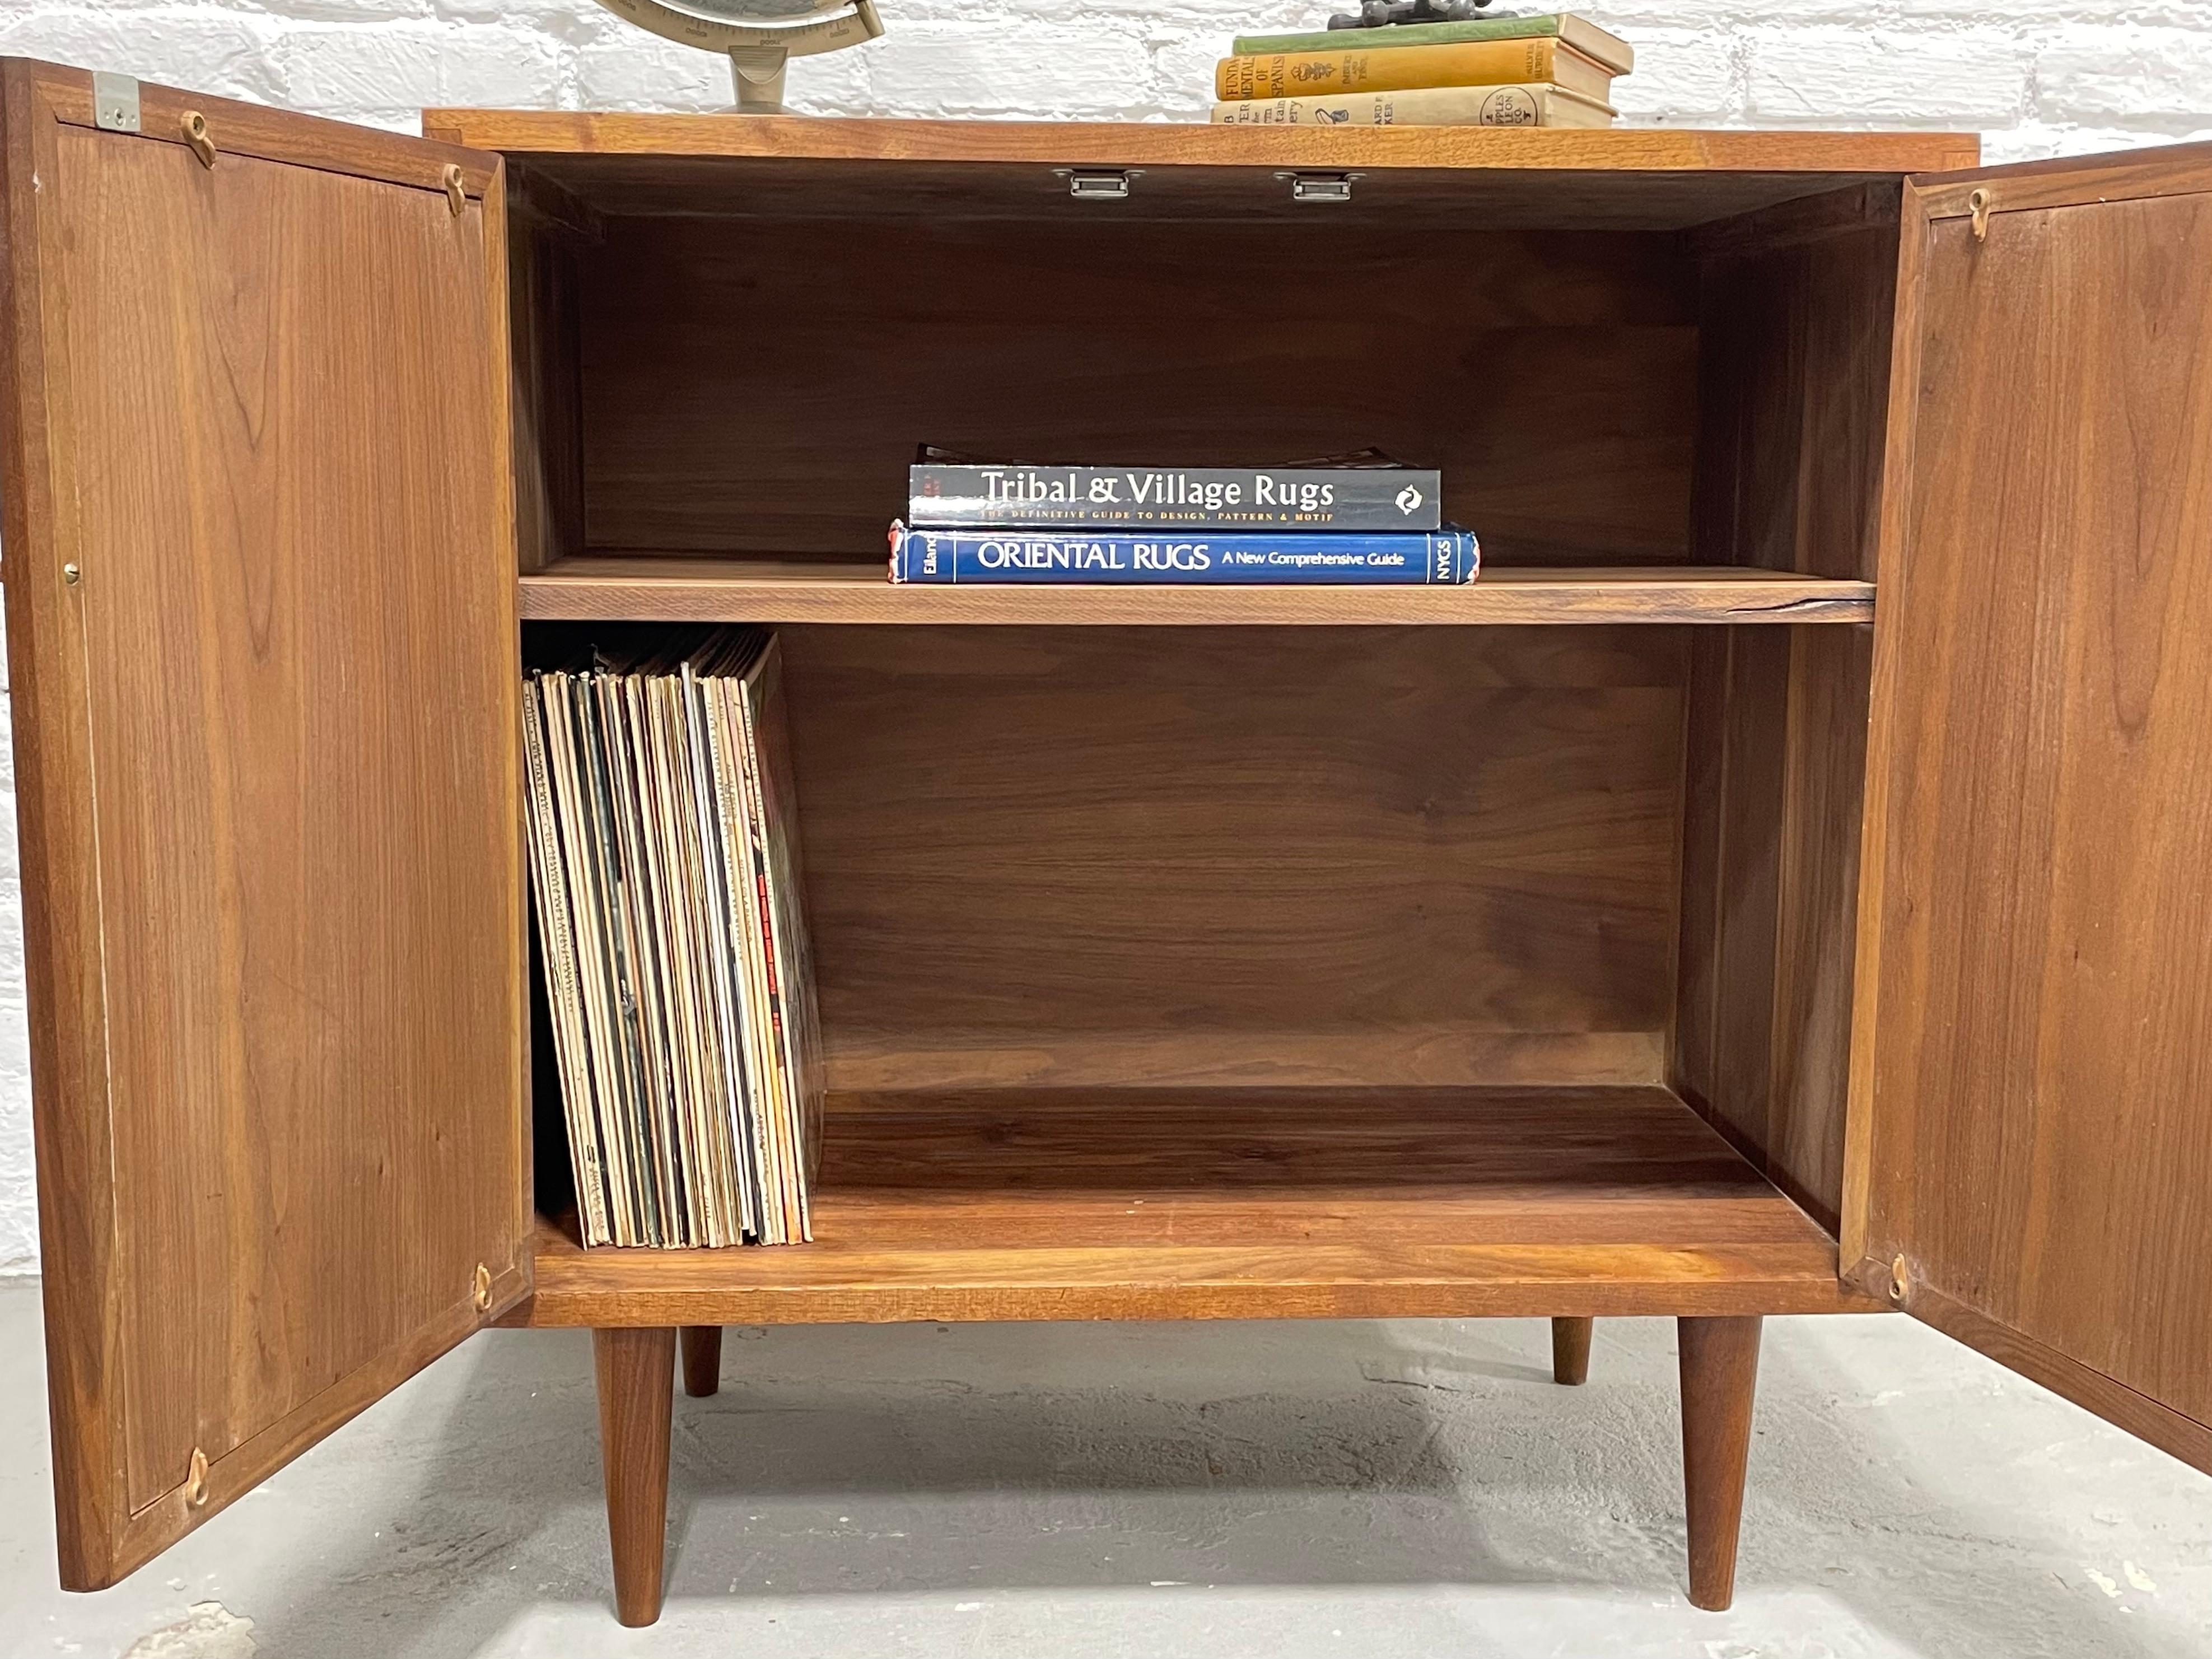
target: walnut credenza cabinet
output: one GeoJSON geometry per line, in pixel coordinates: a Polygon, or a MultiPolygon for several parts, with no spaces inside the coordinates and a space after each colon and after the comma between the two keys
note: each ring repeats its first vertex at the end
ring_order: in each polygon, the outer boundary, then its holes
{"type": "Polygon", "coordinates": [[[431,1359],[495,1322],[594,1328],[619,1615],[656,1616],[678,1331],[694,1393],[713,1389],[723,1324],[817,1321],[1552,1316],[1562,1379],[1578,1381],[1594,1316],[1680,1318],[1692,1599],[1729,1601],[1761,1315],[1901,1307],[2203,1468],[2212,1460],[2212,172],[2208,147],[1976,171],[1974,141],[1938,135],[1253,129],[432,112],[418,140],[18,61],[5,67],[4,526],[61,1577],[82,1589],[125,1576],[431,1359]],[[533,1009],[519,776],[519,665],[568,629],[709,617],[781,623],[833,1098],[812,1247],[719,1252],[580,1252],[562,1228],[561,1128],[533,1009]],[[1017,456],[1272,459],[1375,444],[1444,469],[1449,514],[1483,532],[1488,568],[1467,590],[893,590],[881,544],[917,440],[1017,456]],[[1293,202],[1307,173],[1352,174],[1348,202],[1293,202]]]}

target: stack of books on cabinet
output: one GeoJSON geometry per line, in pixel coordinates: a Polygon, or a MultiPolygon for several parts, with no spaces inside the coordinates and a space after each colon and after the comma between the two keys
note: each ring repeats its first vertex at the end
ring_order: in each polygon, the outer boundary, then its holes
{"type": "Polygon", "coordinates": [[[1612,81],[1633,69],[1633,49],[1621,39],[1572,13],[1362,26],[1359,17],[1333,18],[1328,29],[1299,33],[1240,36],[1217,68],[1212,121],[1217,124],[1605,127],[1616,117],[1609,100],[1612,81]]]}
{"type": "Polygon", "coordinates": [[[896,583],[1243,585],[1459,585],[1473,580],[1480,563],[1480,547],[1472,533],[1441,526],[1437,472],[1403,466],[1373,451],[1273,468],[1049,465],[981,461],[927,447],[910,471],[908,518],[890,526],[890,580],[896,583]]]}

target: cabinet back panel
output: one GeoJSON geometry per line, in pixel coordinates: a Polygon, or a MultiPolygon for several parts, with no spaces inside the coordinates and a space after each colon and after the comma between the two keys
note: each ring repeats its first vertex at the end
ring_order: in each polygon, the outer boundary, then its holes
{"type": "Polygon", "coordinates": [[[1115,222],[1109,209],[1093,223],[1011,224],[619,220],[585,259],[580,309],[586,538],[592,548],[854,558],[880,552],[917,442],[1040,461],[1270,464],[1374,446],[1444,473],[1447,515],[1479,530],[1494,563],[1681,563],[1687,556],[1697,351],[1694,270],[1678,239],[1662,234],[1349,229],[1324,223],[1154,225],[1115,222]]]}
{"type": "Polygon", "coordinates": [[[1123,629],[790,628],[785,639],[808,891],[833,1088],[854,1089],[1048,1085],[1595,1083],[1656,1080],[1671,993],[1685,641],[1679,629],[1123,629]]]}

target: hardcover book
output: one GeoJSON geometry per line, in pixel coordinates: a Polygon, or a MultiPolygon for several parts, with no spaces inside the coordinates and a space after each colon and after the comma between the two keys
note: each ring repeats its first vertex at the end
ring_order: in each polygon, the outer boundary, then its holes
{"type": "Polygon", "coordinates": [[[1295,98],[1243,100],[1215,103],[1210,118],[1213,124],[1247,125],[1477,125],[1601,128],[1611,125],[1616,113],[1609,106],[1553,84],[1437,88],[1295,98]]]}
{"type": "Polygon", "coordinates": [[[1454,529],[1425,533],[1113,532],[1066,534],[1041,532],[910,528],[896,521],[891,527],[890,579],[894,583],[1237,585],[1457,585],[1474,580],[1480,560],[1474,534],[1454,529]]]}
{"type": "Polygon", "coordinates": [[[1274,527],[1322,531],[1427,531],[1439,526],[1437,472],[1392,466],[1342,466],[1269,469],[1076,467],[1020,465],[955,465],[926,461],[910,468],[909,521],[919,527],[1274,527]]]}
{"type": "Polygon", "coordinates": [[[1635,59],[1631,44],[1576,14],[1547,14],[1511,17],[1492,17],[1349,30],[1344,29],[1237,37],[1231,49],[1239,57],[1337,52],[1353,48],[1372,50],[1553,36],[1619,76],[1631,73],[1635,59]]]}
{"type": "MultiPolygon", "coordinates": [[[[1551,37],[1385,48],[1344,47],[1308,53],[1242,56],[1222,59],[1217,66],[1216,97],[1223,100],[1384,91],[1446,86],[1553,83],[1601,101],[1607,96],[1613,71],[1551,37]]],[[[1371,32],[1362,30],[1340,32],[1347,38],[1371,32]]]]}

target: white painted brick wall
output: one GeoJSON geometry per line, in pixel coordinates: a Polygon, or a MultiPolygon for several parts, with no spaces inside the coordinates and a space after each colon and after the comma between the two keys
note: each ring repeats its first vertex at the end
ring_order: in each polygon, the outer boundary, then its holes
{"type": "MultiPolygon", "coordinates": [[[[2212,20],[2182,0],[2083,0],[2063,8],[2033,0],[1609,0],[1585,9],[1638,45],[1640,69],[1615,88],[1625,118],[1635,124],[1979,128],[1990,160],[2009,160],[2212,136],[2212,20]]],[[[0,51],[125,71],[179,86],[407,130],[423,104],[706,109],[728,102],[729,79],[717,60],[647,35],[580,0],[0,0],[0,51]]],[[[1076,9],[1034,0],[882,0],[889,34],[869,46],[793,66],[793,106],[813,112],[1187,118],[1205,112],[1212,61],[1238,30],[1317,27],[1331,0],[1097,0],[1076,9]]],[[[0,747],[0,1273],[35,1270],[36,1256],[11,763],[0,747]]]]}

